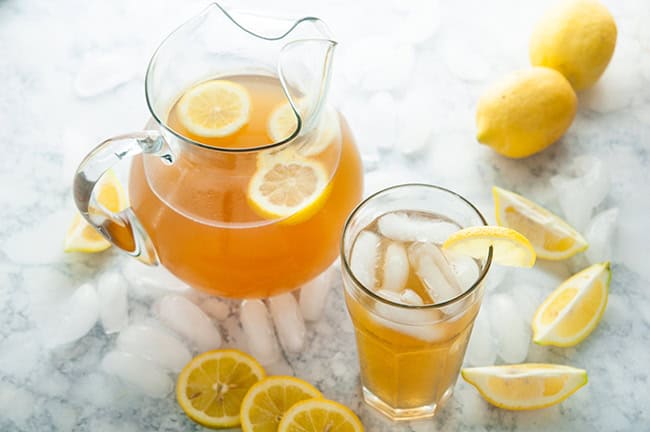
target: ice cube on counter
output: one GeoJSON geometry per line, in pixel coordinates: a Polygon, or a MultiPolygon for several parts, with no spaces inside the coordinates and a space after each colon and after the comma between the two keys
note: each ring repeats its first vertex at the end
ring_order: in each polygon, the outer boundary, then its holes
{"type": "Polygon", "coordinates": [[[490,321],[488,317],[488,312],[486,308],[482,306],[475,320],[469,342],[465,359],[466,363],[472,366],[487,366],[492,365],[496,362],[497,352],[496,345],[490,327],[490,321]]]}
{"type": "Polygon", "coordinates": [[[156,298],[165,295],[170,291],[179,292],[185,292],[191,288],[162,266],[149,266],[141,263],[136,260],[128,260],[124,266],[124,276],[134,288],[137,294],[143,297],[151,297],[156,298]]]}
{"type": "Polygon", "coordinates": [[[563,174],[552,177],[550,181],[556,192],[557,197],[567,222],[579,231],[583,230],[589,221],[593,211],[605,198],[609,191],[610,183],[610,177],[604,163],[594,156],[586,155],[575,158],[568,169],[568,175],[563,174]]]}
{"type": "Polygon", "coordinates": [[[128,310],[127,283],[122,276],[118,273],[111,271],[100,276],[97,282],[97,291],[99,306],[99,313],[104,331],[108,334],[119,332],[128,325],[128,310]]]}
{"type": "Polygon", "coordinates": [[[384,255],[383,265],[379,272],[382,274],[381,289],[400,293],[405,288],[410,271],[408,258],[406,250],[402,244],[396,242],[392,242],[386,247],[384,255]]]}
{"type": "Polygon", "coordinates": [[[117,376],[124,381],[137,387],[144,393],[155,398],[162,398],[168,395],[173,389],[173,382],[167,373],[166,373],[152,362],[132,354],[116,351],[110,351],[103,359],[101,363],[101,367],[106,373],[117,376]]]}
{"type": "Polygon", "coordinates": [[[613,260],[612,254],[614,238],[614,234],[619,213],[618,208],[611,208],[596,215],[589,224],[585,232],[585,237],[589,244],[588,248],[584,253],[591,264],[613,260]]]}
{"type": "Polygon", "coordinates": [[[229,316],[230,312],[230,308],[228,304],[224,301],[214,297],[207,297],[199,304],[200,308],[210,316],[215,319],[219,321],[223,321],[229,316]]]}
{"type": "Polygon", "coordinates": [[[99,317],[99,300],[94,286],[88,283],[85,283],[78,287],[71,296],[58,305],[50,316],[43,327],[44,335],[44,342],[47,347],[54,347],[76,341],[88,333],[95,325],[99,317]]]}
{"type": "Polygon", "coordinates": [[[524,320],[516,303],[511,297],[505,294],[497,294],[492,297],[488,303],[489,308],[490,326],[497,345],[497,352],[500,358],[509,363],[519,363],[524,361],[527,357],[531,338],[531,331],[528,324],[524,320]]]}
{"type": "Polygon", "coordinates": [[[76,93],[79,97],[86,98],[99,95],[129,81],[135,77],[135,70],[133,66],[133,56],[126,52],[114,53],[94,54],[84,60],[78,72],[74,82],[74,88],[76,93]]]}
{"type": "Polygon", "coordinates": [[[241,325],[244,333],[246,336],[248,349],[252,356],[259,361],[261,365],[266,366],[275,363],[280,357],[280,351],[266,305],[260,300],[244,300],[241,305],[240,314],[241,325]]]}
{"type": "Polygon", "coordinates": [[[446,240],[449,235],[459,230],[458,226],[452,223],[427,217],[422,217],[401,212],[391,212],[381,216],[378,220],[378,224],[379,232],[384,236],[397,241],[408,241],[431,242],[441,244],[446,240]]]}
{"type": "Polygon", "coordinates": [[[190,352],[185,345],[169,333],[162,329],[147,325],[141,324],[137,324],[128,327],[119,334],[116,344],[118,350],[136,355],[155,363],[162,368],[176,372],[180,372],[185,365],[190,361],[192,357],[190,352]]]}
{"type": "Polygon", "coordinates": [[[362,231],[357,237],[353,245],[351,254],[350,263],[352,272],[363,286],[372,289],[376,286],[376,276],[377,264],[379,260],[379,249],[381,238],[377,235],[369,231],[362,231]]]}
{"type": "Polygon", "coordinates": [[[331,287],[332,269],[329,269],[310,281],[306,283],[301,287],[299,297],[299,304],[303,318],[308,321],[317,321],[322,317],[326,303],[327,297],[331,287]]]}
{"type": "Polygon", "coordinates": [[[306,331],[304,320],[301,313],[296,300],[292,293],[279,294],[268,299],[270,311],[280,343],[285,350],[292,353],[300,352],[304,348],[306,331]]]}
{"type": "Polygon", "coordinates": [[[409,260],[413,268],[435,303],[440,303],[452,299],[461,293],[462,289],[457,278],[440,248],[434,244],[428,243],[414,243],[409,247],[408,254],[409,260]]]}
{"type": "Polygon", "coordinates": [[[522,317],[528,326],[530,325],[536,311],[543,301],[545,296],[544,290],[539,285],[528,282],[512,282],[510,289],[512,297],[522,317]]]}
{"type": "Polygon", "coordinates": [[[179,295],[169,295],[162,298],[158,303],[156,308],[158,315],[164,324],[181,335],[194,343],[200,352],[218,348],[221,344],[222,339],[219,331],[214,325],[208,316],[197,306],[184,297],[179,295]]]}

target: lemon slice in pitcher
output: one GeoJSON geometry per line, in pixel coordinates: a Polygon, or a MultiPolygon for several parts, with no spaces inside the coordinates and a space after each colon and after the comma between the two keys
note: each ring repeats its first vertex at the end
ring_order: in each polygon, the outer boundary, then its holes
{"type": "Polygon", "coordinates": [[[185,128],[193,134],[203,137],[213,138],[218,137],[225,137],[233,134],[248,123],[250,112],[250,97],[247,90],[242,85],[226,80],[212,80],[198,84],[185,93],[181,98],[178,104],[179,119],[185,128]]]}
{"type": "Polygon", "coordinates": [[[363,432],[364,428],[358,417],[347,407],[337,402],[321,398],[315,398],[299,402],[292,406],[285,414],[278,428],[278,432],[320,432],[324,431],[335,432],[363,432]]]}
{"type": "MultiPolygon", "coordinates": [[[[91,253],[104,251],[112,245],[98,232],[78,213],[76,213],[71,224],[66,233],[64,244],[64,252],[80,252],[91,253]]],[[[112,170],[108,170],[99,181],[97,186],[97,199],[100,204],[112,212],[117,212],[127,207],[127,201],[126,194],[116,175],[112,170]]]]}
{"type": "Polygon", "coordinates": [[[585,239],[573,228],[560,218],[537,204],[517,194],[495,186],[493,192],[496,214],[496,220],[499,225],[514,229],[526,236],[533,246],[538,257],[543,259],[554,260],[560,260],[568,258],[586,249],[588,245],[585,239]]]}
{"type": "Polygon", "coordinates": [[[536,260],[536,254],[531,244],[526,237],[513,229],[496,226],[478,226],[463,229],[455,232],[449,236],[443,244],[443,248],[474,257],[480,259],[485,257],[489,247],[493,246],[493,263],[509,266],[522,267],[532,267],[536,260]]]}
{"type": "Polygon", "coordinates": [[[249,182],[248,191],[248,200],[252,208],[263,217],[271,219],[287,218],[281,223],[290,224],[298,223],[308,219],[321,209],[328,197],[331,187],[326,169],[319,162],[291,155],[285,157],[271,157],[262,162],[249,182]]]}

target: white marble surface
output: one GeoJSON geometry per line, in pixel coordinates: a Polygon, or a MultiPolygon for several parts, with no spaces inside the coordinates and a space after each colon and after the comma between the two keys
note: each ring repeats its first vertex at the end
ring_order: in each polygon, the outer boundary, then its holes
{"type": "MultiPolygon", "coordinates": [[[[473,111],[478,96],[487,83],[514,69],[527,66],[527,39],[546,2],[519,2],[514,0],[439,2],[432,0],[405,2],[333,1],[273,3],[274,9],[319,16],[328,22],[341,42],[337,55],[333,97],[347,115],[359,140],[366,164],[368,191],[389,183],[413,180],[436,183],[459,191],[491,215],[490,185],[496,184],[519,191],[556,210],[560,209],[548,178],[565,171],[573,157],[587,153],[605,161],[613,179],[610,192],[599,209],[618,207],[620,211],[612,252],[613,274],[609,304],[599,328],[582,344],[566,349],[532,346],[527,360],[568,364],[588,369],[589,384],[561,405],[535,412],[511,413],[490,407],[465,382],[459,382],[453,397],[434,421],[393,426],[360,403],[356,355],[350,323],[342,305],[340,281],[330,296],[325,319],[309,326],[305,352],[287,357],[295,374],[316,384],[329,397],[345,403],[359,413],[368,431],[498,430],[637,431],[650,429],[650,389],[647,366],[650,362],[650,268],[647,264],[650,169],[650,8],[645,0],[607,1],[619,25],[619,40],[614,60],[599,86],[580,96],[580,111],[566,137],[543,154],[521,161],[505,160],[473,140],[473,111]]],[[[0,431],[158,431],[201,430],[183,415],[172,395],[162,399],[149,398],[100,371],[101,357],[113,347],[116,335],[106,335],[99,324],[77,343],[51,350],[43,347],[39,324],[43,316],[42,301],[64,295],[84,281],[93,280],[108,268],[123,268],[126,258],[113,251],[93,256],[63,255],[62,238],[73,209],[70,189],[72,173],[81,156],[103,137],[140,128],[147,115],[143,93],[143,76],[147,60],[159,41],[177,24],[201,10],[203,1],[90,1],[0,0],[0,82],[4,83],[0,101],[0,313],[0,431]]],[[[575,260],[568,263],[541,263],[534,271],[511,271],[496,291],[530,280],[549,292],[578,266],[575,260]]],[[[130,286],[129,321],[147,320],[152,302],[130,286]]],[[[244,0],[228,3],[254,10],[269,2],[244,0]]],[[[230,331],[237,328],[234,318],[226,321],[230,331]]]]}

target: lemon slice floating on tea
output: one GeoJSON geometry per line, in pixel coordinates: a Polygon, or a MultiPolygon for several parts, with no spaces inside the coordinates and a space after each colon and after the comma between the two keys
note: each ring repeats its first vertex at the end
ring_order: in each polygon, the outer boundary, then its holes
{"type": "Polygon", "coordinates": [[[292,406],[285,414],[278,428],[278,432],[320,432],[324,431],[335,432],[363,432],[364,428],[358,417],[348,408],[336,402],[320,398],[315,398],[299,402],[292,406]]]}
{"type": "Polygon", "coordinates": [[[601,319],[607,304],[611,273],[609,261],[593,265],[574,275],[565,281],[553,292],[545,300],[535,313],[532,324],[534,333],[533,338],[534,342],[541,345],[570,346],[576,345],[583,340],[594,330],[601,319]]]}
{"type": "Polygon", "coordinates": [[[250,180],[248,187],[248,199],[252,208],[263,217],[272,219],[281,218],[288,218],[282,222],[288,224],[295,224],[308,219],[316,213],[323,205],[329,195],[331,185],[327,171],[320,162],[298,157],[294,154],[288,154],[287,157],[270,157],[260,164],[250,180]]]}
{"type": "Polygon", "coordinates": [[[530,242],[521,234],[513,229],[496,226],[479,226],[462,229],[451,234],[443,244],[443,248],[474,257],[478,259],[485,257],[489,247],[493,246],[493,261],[497,264],[520,267],[532,267],[536,259],[536,254],[530,242]]]}
{"type": "Polygon", "coordinates": [[[530,410],[548,407],[564,400],[587,383],[588,378],[585,370],[560,365],[546,364],[519,364],[517,365],[508,365],[468,368],[463,369],[461,373],[464,379],[476,388],[483,397],[490,403],[498,407],[511,410],[530,410]]]}
{"type": "Polygon", "coordinates": [[[322,397],[321,393],[313,386],[307,382],[290,376],[272,376],[261,381],[252,386],[244,398],[241,407],[241,426],[243,432],[262,432],[275,431],[286,412],[298,402],[309,399],[322,397]]]}
{"type": "Polygon", "coordinates": [[[264,370],[254,358],[240,351],[228,349],[207,351],[196,357],[187,364],[178,376],[176,391],[177,400],[184,412],[193,420],[206,427],[233,427],[240,425],[240,407],[245,395],[252,386],[266,376],[264,370]]]}
{"type": "Polygon", "coordinates": [[[183,95],[178,104],[179,119],[185,128],[193,134],[203,137],[225,137],[233,134],[246,125],[249,119],[250,107],[250,97],[246,89],[242,85],[226,80],[211,80],[196,85],[183,95]]]}
{"type": "Polygon", "coordinates": [[[529,239],[534,248],[538,258],[553,260],[560,260],[568,258],[586,249],[588,245],[585,239],[572,227],[560,218],[537,204],[517,194],[498,187],[493,187],[493,192],[497,224],[517,230],[529,239]]]}
{"type": "MultiPolygon", "coordinates": [[[[66,233],[64,241],[64,252],[83,252],[90,253],[104,251],[110,247],[111,243],[107,240],[78,213],[76,213],[71,224],[66,233]]],[[[118,212],[128,206],[127,201],[126,194],[116,175],[112,170],[108,170],[99,181],[97,186],[97,199],[100,204],[112,212],[118,212]]]]}

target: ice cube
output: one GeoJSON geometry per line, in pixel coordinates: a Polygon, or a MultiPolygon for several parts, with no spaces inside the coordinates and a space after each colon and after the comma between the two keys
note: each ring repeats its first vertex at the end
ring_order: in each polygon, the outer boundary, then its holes
{"type": "Polygon", "coordinates": [[[0,246],[0,250],[4,253],[9,260],[15,263],[22,264],[37,265],[63,262],[63,254],[61,245],[62,241],[62,229],[68,225],[72,215],[67,211],[58,211],[44,216],[37,224],[14,231],[8,231],[0,246]]]}
{"type": "Polygon", "coordinates": [[[269,301],[270,310],[280,342],[284,349],[289,352],[296,353],[301,351],[304,347],[306,331],[304,320],[301,313],[295,298],[292,293],[284,293],[270,298],[269,301]]]}
{"type": "Polygon", "coordinates": [[[80,97],[85,98],[99,95],[108,91],[135,78],[136,72],[133,66],[133,57],[124,52],[122,53],[110,53],[94,54],[84,60],[75,79],[74,86],[76,94],[80,97]]]}
{"type": "Polygon", "coordinates": [[[408,1],[400,0],[394,2],[395,15],[391,16],[392,25],[396,26],[394,33],[395,37],[405,42],[417,44],[427,41],[435,34],[439,27],[441,14],[439,3],[437,0],[421,1],[408,1]]]}
{"type": "Polygon", "coordinates": [[[266,306],[261,300],[244,300],[241,305],[240,318],[243,331],[246,336],[249,352],[264,366],[272,364],[280,358],[280,351],[276,337],[269,316],[266,306]]]}
{"type": "Polygon", "coordinates": [[[400,301],[405,304],[409,305],[420,306],[424,304],[422,298],[414,291],[410,289],[406,289],[401,292],[399,297],[400,301]]]}
{"type": "Polygon", "coordinates": [[[497,353],[496,346],[490,327],[490,321],[488,317],[488,312],[485,307],[482,307],[479,312],[475,320],[469,342],[465,359],[467,364],[471,366],[489,366],[494,364],[496,359],[497,353]]]}
{"type": "Polygon", "coordinates": [[[414,243],[409,247],[408,254],[409,260],[419,278],[428,291],[429,294],[435,303],[440,303],[451,299],[460,294],[462,290],[457,278],[439,247],[430,243],[414,243]]]}
{"type": "Polygon", "coordinates": [[[467,255],[448,250],[445,250],[444,253],[462,289],[465,290],[469,289],[477,280],[479,275],[479,268],[477,262],[471,257],[467,255]]]}
{"type": "Polygon", "coordinates": [[[490,326],[497,345],[497,352],[500,358],[509,363],[521,363],[527,358],[531,337],[531,332],[529,327],[522,316],[519,309],[513,299],[504,294],[495,294],[488,303],[489,309],[490,326]]]}
{"type": "Polygon", "coordinates": [[[49,316],[48,322],[44,327],[44,342],[47,347],[54,347],[75,341],[87,334],[95,325],[99,317],[99,303],[97,294],[93,285],[86,283],[77,288],[71,296],[55,309],[54,313],[49,316]]]}
{"type": "Polygon", "coordinates": [[[551,178],[551,183],[556,191],[558,199],[566,220],[578,230],[583,230],[591,217],[594,208],[602,202],[608,193],[610,184],[610,178],[604,163],[596,157],[590,156],[581,156],[574,159],[568,170],[569,175],[559,175],[551,178]]]}
{"type": "Polygon", "coordinates": [[[322,317],[327,300],[327,296],[330,290],[331,284],[332,270],[330,269],[322,273],[318,276],[305,284],[301,287],[299,297],[299,304],[303,318],[308,321],[318,321],[322,317]]]}
{"type": "Polygon", "coordinates": [[[524,321],[529,325],[531,324],[535,313],[538,308],[544,300],[544,290],[539,285],[528,282],[513,282],[511,288],[512,297],[516,304],[524,321]]]}
{"type": "Polygon", "coordinates": [[[104,331],[108,334],[119,332],[128,325],[128,312],[127,283],[120,274],[112,271],[103,274],[97,281],[97,292],[99,304],[99,313],[104,331]]]}
{"type": "Polygon", "coordinates": [[[465,81],[481,81],[487,78],[490,73],[490,67],[481,54],[472,46],[454,37],[452,42],[444,45],[442,58],[449,71],[458,78],[465,81]]]}
{"type": "Polygon", "coordinates": [[[379,253],[380,237],[369,231],[362,231],[358,236],[354,242],[351,254],[350,263],[352,272],[360,283],[367,288],[374,289],[377,283],[376,278],[376,270],[379,257],[379,253]]]}
{"type": "Polygon", "coordinates": [[[136,260],[129,260],[125,263],[124,270],[124,275],[128,281],[132,284],[137,294],[142,297],[155,298],[160,297],[166,294],[170,291],[179,292],[186,292],[191,288],[185,283],[172,274],[162,266],[149,266],[141,263],[136,260]]]}
{"type": "Polygon", "coordinates": [[[491,265],[490,269],[489,269],[485,279],[485,290],[488,292],[494,292],[505,286],[505,282],[506,282],[512,270],[509,267],[496,265],[491,265]]]}
{"type": "MultiPolygon", "coordinates": [[[[439,340],[445,337],[445,331],[434,324],[443,317],[441,312],[435,309],[427,310],[415,311],[411,309],[375,302],[373,313],[369,316],[380,325],[410,336],[429,342],[439,340]]],[[[403,295],[392,291],[382,290],[378,290],[377,294],[383,298],[392,302],[409,306],[418,306],[422,304],[422,300],[418,301],[419,296],[414,292],[403,295]]]]}
{"type": "Polygon", "coordinates": [[[441,244],[446,240],[449,235],[459,230],[458,226],[452,223],[448,222],[415,215],[410,215],[400,212],[392,212],[383,215],[379,218],[378,223],[379,230],[381,234],[391,239],[399,241],[408,241],[431,242],[441,244]]]}
{"type": "Polygon", "coordinates": [[[279,376],[277,375],[286,376],[294,376],[295,372],[291,366],[284,358],[285,357],[280,357],[280,359],[273,363],[265,366],[265,371],[271,376],[279,376]]]}
{"type": "Polygon", "coordinates": [[[395,303],[403,303],[401,296],[399,292],[392,291],[380,289],[376,291],[376,294],[385,299],[395,303]]]}
{"type": "Polygon", "coordinates": [[[191,354],[184,344],[167,332],[162,329],[142,324],[136,324],[128,327],[119,334],[116,345],[118,350],[136,355],[151,361],[163,368],[176,372],[180,372],[185,365],[191,360],[191,354]]]}
{"type": "Polygon", "coordinates": [[[197,306],[182,296],[178,295],[169,295],[162,298],[157,306],[157,311],[160,318],[166,325],[181,335],[194,343],[200,352],[218,348],[221,343],[221,335],[208,316],[197,306]]]}
{"type": "Polygon", "coordinates": [[[144,393],[155,398],[162,398],[168,395],[173,389],[173,382],[167,374],[152,362],[132,354],[116,351],[110,351],[103,359],[101,363],[101,368],[109,374],[114,375],[126,382],[133,385],[138,388],[144,393]]]}
{"type": "Polygon", "coordinates": [[[381,289],[400,293],[405,288],[409,274],[409,263],[407,253],[405,248],[402,244],[395,242],[391,242],[386,248],[383,262],[383,266],[380,270],[382,277],[381,289]]]}
{"type": "Polygon", "coordinates": [[[612,254],[614,238],[614,233],[619,212],[618,208],[611,208],[600,213],[592,219],[585,232],[585,237],[589,244],[589,246],[585,253],[590,263],[596,263],[612,260],[612,254]]]}
{"type": "Polygon", "coordinates": [[[199,305],[202,310],[215,319],[219,321],[223,321],[228,317],[230,313],[230,309],[229,305],[225,302],[216,298],[212,297],[208,297],[203,300],[199,305]]]}

